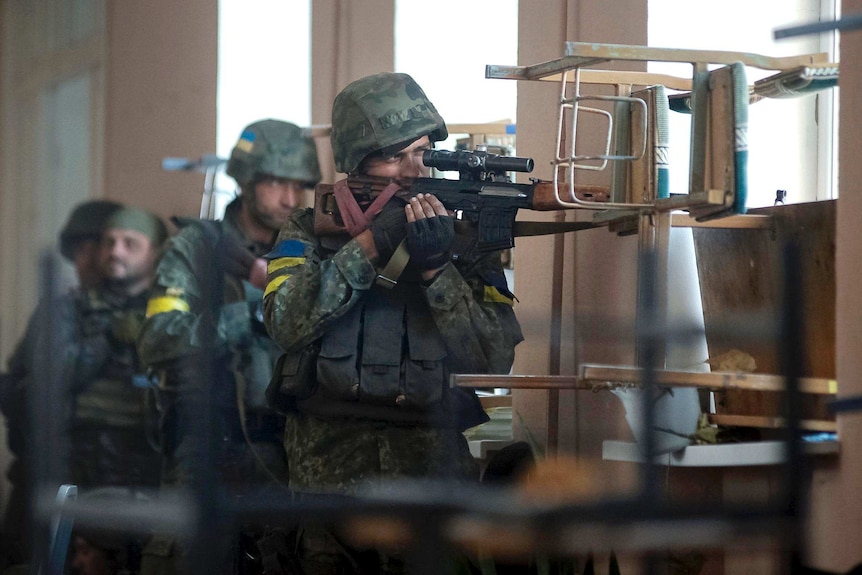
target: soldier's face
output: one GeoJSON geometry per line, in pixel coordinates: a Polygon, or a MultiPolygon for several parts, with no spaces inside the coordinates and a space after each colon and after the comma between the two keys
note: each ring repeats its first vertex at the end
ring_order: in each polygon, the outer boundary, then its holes
{"type": "Polygon", "coordinates": [[[72,256],[72,260],[80,286],[85,289],[96,287],[101,280],[103,273],[100,256],[100,243],[98,239],[83,239],[73,249],[72,256]]]}
{"type": "Polygon", "coordinates": [[[389,156],[375,157],[368,158],[364,163],[365,173],[370,176],[393,178],[404,178],[427,177],[431,170],[423,164],[422,159],[424,151],[431,149],[432,145],[428,136],[423,136],[398,152],[389,156]]]}
{"type": "Polygon", "coordinates": [[[101,252],[103,271],[107,279],[124,282],[134,282],[150,275],[155,267],[156,252],[149,237],[144,233],[129,229],[111,228],[104,232],[101,245],[101,252]]]}
{"type": "Polygon", "coordinates": [[[246,199],[247,208],[251,217],[259,224],[273,231],[279,231],[281,227],[289,218],[293,211],[297,209],[304,198],[305,186],[299,181],[274,177],[268,177],[256,182],[253,191],[246,199]]]}

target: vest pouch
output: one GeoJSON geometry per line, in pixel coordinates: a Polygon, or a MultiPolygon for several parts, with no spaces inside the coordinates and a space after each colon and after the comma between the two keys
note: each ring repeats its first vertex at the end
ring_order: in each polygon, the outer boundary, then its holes
{"type": "Polygon", "coordinates": [[[357,370],[357,351],[361,317],[363,306],[357,304],[343,319],[343,324],[336,330],[329,330],[323,337],[321,344],[319,357],[317,363],[317,380],[319,384],[321,393],[328,398],[341,401],[355,401],[359,399],[359,378],[357,370]]]}
{"type": "Polygon", "coordinates": [[[280,412],[285,413],[293,410],[296,401],[306,399],[313,395],[317,389],[316,368],[319,347],[316,342],[307,346],[297,353],[283,353],[277,360],[273,370],[273,376],[266,390],[266,398],[270,407],[280,412]]]}
{"type": "Polygon", "coordinates": [[[404,305],[402,301],[382,299],[369,294],[363,328],[363,344],[359,394],[361,402],[394,406],[401,400],[401,366],[404,341],[404,305]]]}
{"type": "Polygon", "coordinates": [[[398,364],[392,365],[378,364],[362,365],[360,380],[360,393],[362,402],[395,406],[399,400],[400,384],[400,368],[398,364]]]}
{"type": "Polygon", "coordinates": [[[427,409],[441,401],[445,387],[448,383],[448,374],[443,361],[447,355],[445,345],[430,316],[422,311],[412,307],[407,314],[407,332],[409,353],[404,366],[404,381],[402,395],[399,400],[399,405],[404,408],[427,409]]]}
{"type": "Polygon", "coordinates": [[[404,392],[399,401],[400,407],[425,409],[437,403],[442,399],[443,387],[445,379],[442,357],[438,360],[431,360],[425,359],[417,360],[412,358],[405,364],[405,379],[404,392]]]}

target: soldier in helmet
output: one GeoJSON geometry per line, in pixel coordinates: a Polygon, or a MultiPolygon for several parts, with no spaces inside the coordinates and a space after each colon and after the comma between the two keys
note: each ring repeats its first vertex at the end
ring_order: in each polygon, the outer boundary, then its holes
{"type": "MultiPolygon", "coordinates": [[[[488,420],[474,393],[448,387],[448,373],[508,373],[516,346],[522,339],[498,253],[478,253],[471,236],[456,233],[454,220],[435,196],[420,194],[405,202],[397,194],[365,206],[349,193],[339,193],[340,182],[335,189],[340,212],[354,215],[343,237],[315,236],[312,210],[297,211],[282,229],[270,257],[268,282],[264,298],[264,320],[270,333],[287,354],[283,365],[300,365],[313,356],[313,369],[299,369],[291,384],[295,396],[286,418],[285,446],[290,462],[290,485],[295,491],[352,493],[375,481],[402,477],[425,478],[478,479],[478,471],[461,431],[488,420]],[[398,277],[381,278],[389,262],[405,253],[410,259],[398,277]]],[[[332,145],[336,168],[342,173],[394,178],[428,176],[421,154],[448,135],[445,123],[417,83],[407,74],[384,73],[356,80],[337,95],[332,108],[332,145]]],[[[333,531],[310,525],[302,530],[297,549],[304,573],[402,573],[410,571],[400,554],[355,548],[333,531]]]]}
{"type": "Polygon", "coordinates": [[[70,291],[60,295],[53,303],[41,302],[28,322],[25,333],[9,360],[9,371],[0,381],[0,411],[6,416],[7,440],[10,451],[15,457],[7,473],[12,489],[0,534],[0,571],[6,562],[17,562],[29,559],[26,536],[30,533],[24,522],[28,490],[30,486],[29,468],[30,442],[27,416],[26,391],[31,385],[37,340],[48,325],[50,309],[69,310],[74,307],[75,298],[83,291],[97,286],[104,276],[99,261],[99,245],[106,220],[123,205],[109,200],[90,200],[77,205],[70,214],[59,236],[59,252],[74,266],[78,285],[70,291]]]}
{"type": "Polygon", "coordinates": [[[123,205],[109,200],[92,200],[79,205],[74,209],[60,234],[60,253],[74,265],[80,288],[88,289],[96,286],[100,283],[103,274],[99,260],[100,242],[105,221],[123,205]]]}
{"type": "MultiPolygon", "coordinates": [[[[139,343],[140,356],[161,375],[158,392],[163,454],[165,458],[163,485],[184,486],[202,479],[202,473],[217,474],[218,483],[229,493],[238,494],[250,488],[286,484],[287,462],[281,443],[284,418],[269,408],[264,393],[279,351],[262,324],[261,305],[266,276],[265,254],[270,251],[280,227],[302,203],[304,193],[321,179],[314,141],[294,124],[268,118],[246,126],[232,151],[226,172],[235,179],[242,193],[228,205],[222,221],[206,221],[174,218],[181,230],[172,240],[158,267],[156,286],[147,308],[147,317],[139,343]],[[216,438],[215,468],[201,469],[201,447],[206,444],[202,432],[216,438]],[[210,419],[215,429],[201,430],[203,415],[210,419]],[[202,412],[204,402],[213,410],[202,412]]],[[[160,565],[174,565],[179,551],[174,539],[158,536],[144,551],[144,573],[160,572],[160,565]]]]}

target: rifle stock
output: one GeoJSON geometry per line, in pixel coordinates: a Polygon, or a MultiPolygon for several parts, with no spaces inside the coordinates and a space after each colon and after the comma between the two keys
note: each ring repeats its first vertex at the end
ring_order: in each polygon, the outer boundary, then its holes
{"type": "MultiPolygon", "coordinates": [[[[514,246],[513,233],[515,217],[519,209],[550,211],[570,208],[557,201],[552,181],[536,181],[526,184],[507,182],[422,178],[394,180],[367,176],[350,176],[347,181],[352,193],[360,205],[367,205],[393,180],[401,187],[396,196],[408,198],[421,193],[434,195],[460,219],[478,224],[479,246],[481,250],[505,249],[514,246]]],[[[315,232],[319,237],[346,233],[335,198],[333,184],[318,184],[315,189],[315,232]]],[[[601,202],[609,200],[609,190],[607,186],[577,185],[574,192],[578,199],[601,202]]],[[[573,202],[568,185],[559,185],[559,197],[565,202],[573,202]]]]}

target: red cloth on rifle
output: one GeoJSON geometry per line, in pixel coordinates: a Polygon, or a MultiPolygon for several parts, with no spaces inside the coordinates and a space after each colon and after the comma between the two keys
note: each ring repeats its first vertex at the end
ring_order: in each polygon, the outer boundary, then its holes
{"type": "Polygon", "coordinates": [[[382,210],[384,205],[391,199],[400,188],[396,183],[392,182],[385,187],[364,212],[358,204],[349,187],[345,178],[334,184],[334,194],[339,210],[342,219],[348,232],[353,237],[366,230],[373,219],[382,210]]]}

